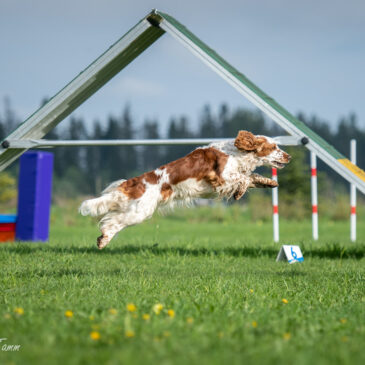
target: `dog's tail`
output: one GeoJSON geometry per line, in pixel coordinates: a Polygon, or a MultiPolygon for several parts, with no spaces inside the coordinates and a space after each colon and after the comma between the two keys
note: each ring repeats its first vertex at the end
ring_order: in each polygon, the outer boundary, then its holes
{"type": "Polygon", "coordinates": [[[109,210],[112,203],[111,196],[111,194],[105,194],[98,198],[86,200],[80,205],[79,210],[80,214],[84,216],[88,215],[93,216],[101,216],[107,213],[109,210]]]}
{"type": "Polygon", "coordinates": [[[120,185],[126,180],[119,180],[111,184],[103,191],[101,196],[97,198],[86,200],[80,205],[79,210],[80,214],[84,216],[88,215],[93,216],[101,216],[114,209],[118,206],[120,207],[125,200],[122,193],[116,189],[120,185]]]}

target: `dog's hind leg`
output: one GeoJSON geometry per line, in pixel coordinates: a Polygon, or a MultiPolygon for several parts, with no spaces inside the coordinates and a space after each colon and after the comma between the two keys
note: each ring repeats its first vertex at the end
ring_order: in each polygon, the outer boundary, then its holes
{"type": "Polygon", "coordinates": [[[100,222],[100,228],[102,235],[97,238],[97,248],[101,249],[108,245],[108,244],[115,235],[117,233],[129,225],[125,223],[124,219],[124,214],[119,212],[110,212],[105,215],[100,222]]]}
{"type": "Polygon", "coordinates": [[[141,223],[145,220],[151,218],[156,208],[155,204],[146,205],[144,201],[140,200],[137,204],[131,204],[128,209],[124,212],[117,211],[113,211],[108,213],[101,219],[100,224],[100,229],[102,234],[97,240],[97,245],[99,249],[104,248],[118,232],[129,226],[135,225],[141,223]]]}

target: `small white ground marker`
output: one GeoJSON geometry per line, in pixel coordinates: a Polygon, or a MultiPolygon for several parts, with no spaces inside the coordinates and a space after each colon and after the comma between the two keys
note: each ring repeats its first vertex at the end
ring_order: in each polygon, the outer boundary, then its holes
{"type": "Polygon", "coordinates": [[[301,250],[299,246],[291,245],[282,245],[282,246],[278,254],[276,261],[287,261],[291,264],[299,262],[303,262],[304,260],[301,250]]]}

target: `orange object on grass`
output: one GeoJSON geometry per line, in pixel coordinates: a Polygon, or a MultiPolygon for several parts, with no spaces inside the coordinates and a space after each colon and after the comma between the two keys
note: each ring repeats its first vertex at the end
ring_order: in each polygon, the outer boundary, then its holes
{"type": "Polygon", "coordinates": [[[10,222],[0,222],[0,242],[14,241],[15,239],[15,231],[16,223],[10,222]]]}
{"type": "Polygon", "coordinates": [[[15,240],[15,230],[13,231],[0,231],[0,242],[4,242],[13,241],[15,240]]]}

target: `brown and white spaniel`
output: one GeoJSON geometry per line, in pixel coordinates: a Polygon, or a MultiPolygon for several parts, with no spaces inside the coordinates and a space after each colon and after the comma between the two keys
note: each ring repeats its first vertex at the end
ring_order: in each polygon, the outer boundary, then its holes
{"type": "Polygon", "coordinates": [[[273,138],[262,136],[256,136],[246,131],[240,131],[235,140],[213,143],[205,147],[199,147],[186,156],[162,166],[155,170],[127,180],[119,180],[108,186],[102,193],[101,197],[84,201],[80,207],[81,215],[101,216],[100,229],[102,234],[97,240],[98,249],[104,248],[117,233],[126,227],[140,223],[152,216],[156,209],[177,202],[188,202],[197,198],[233,198],[237,200],[243,196],[248,188],[274,187],[279,186],[274,180],[252,173],[258,167],[264,165],[281,168],[290,161],[290,155],[279,149],[273,138]]]}

